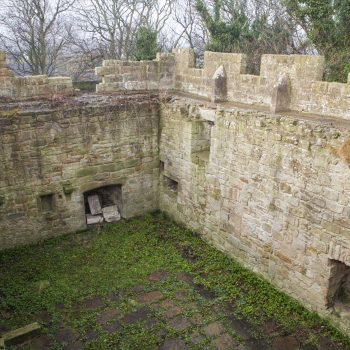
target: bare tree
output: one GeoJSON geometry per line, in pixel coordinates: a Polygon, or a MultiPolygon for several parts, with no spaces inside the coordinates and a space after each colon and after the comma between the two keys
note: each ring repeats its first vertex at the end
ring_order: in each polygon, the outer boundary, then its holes
{"type": "Polygon", "coordinates": [[[173,19],[176,25],[172,29],[176,36],[176,39],[173,44],[174,47],[183,46],[188,46],[195,50],[196,54],[199,54],[204,51],[204,48],[208,41],[208,34],[198,13],[195,7],[197,1],[193,0],[178,0],[173,15],[173,19]]]}
{"type": "Polygon", "coordinates": [[[136,31],[141,25],[150,27],[159,33],[164,27],[171,14],[173,4],[173,0],[79,0],[75,9],[77,15],[76,21],[83,35],[79,38],[81,47],[83,41],[94,51],[98,50],[103,58],[109,58],[128,59],[133,56],[133,49],[136,31]]]}
{"type": "Polygon", "coordinates": [[[1,30],[0,41],[0,45],[9,53],[11,58],[14,63],[19,74],[43,74],[52,75],[55,71],[58,57],[66,47],[68,40],[68,34],[70,30],[70,26],[63,18],[64,13],[70,9],[75,0],[3,0],[6,2],[1,5],[3,10],[0,19],[0,26],[1,30]]]}

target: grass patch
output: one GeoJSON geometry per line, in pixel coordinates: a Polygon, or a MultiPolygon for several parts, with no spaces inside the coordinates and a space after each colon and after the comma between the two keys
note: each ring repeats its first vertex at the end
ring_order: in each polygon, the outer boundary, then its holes
{"type": "MultiPolygon", "coordinates": [[[[48,240],[39,244],[0,252],[0,327],[12,329],[37,320],[37,316],[43,310],[47,310],[53,325],[45,331],[54,334],[56,324],[62,319],[80,334],[82,339],[89,328],[93,327],[101,332],[99,337],[89,343],[86,348],[97,349],[101,348],[136,349],[139,344],[144,349],[152,349],[159,345],[162,340],[157,331],[161,324],[146,332],[140,324],[124,326],[122,335],[103,333],[96,322],[97,311],[92,312],[76,309],[86,298],[100,296],[109,307],[117,306],[122,315],[137,308],[137,293],[131,289],[137,285],[144,285],[147,291],[156,287],[169,299],[175,299],[174,291],[187,287],[192,303],[198,306],[198,310],[187,310],[187,303],[183,304],[184,314],[189,317],[200,310],[210,320],[213,316],[224,319],[224,314],[213,315],[212,309],[218,302],[232,305],[235,317],[244,319],[258,328],[267,321],[273,319],[279,324],[284,334],[293,334],[300,338],[317,343],[320,336],[328,337],[342,344],[343,349],[350,348],[349,339],[316,314],[308,311],[294,300],[275,289],[267,282],[210,246],[199,237],[160,214],[154,214],[106,226],[101,232],[87,231],[48,240]],[[215,294],[215,300],[205,300],[175,276],[180,272],[186,272],[192,275],[196,284],[207,289],[215,294]],[[165,281],[150,284],[146,277],[154,271],[166,271],[170,277],[165,281]],[[112,293],[118,295],[118,301],[110,302],[107,297],[112,293]],[[57,309],[60,304],[64,306],[64,312],[57,309]]],[[[179,335],[175,332],[168,329],[168,334],[179,335]]]]}

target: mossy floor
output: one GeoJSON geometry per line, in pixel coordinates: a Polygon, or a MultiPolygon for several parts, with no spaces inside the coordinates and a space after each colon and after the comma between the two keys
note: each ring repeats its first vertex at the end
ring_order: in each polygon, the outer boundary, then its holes
{"type": "Polygon", "coordinates": [[[307,311],[296,302],[272,288],[269,284],[243,268],[233,260],[212,248],[195,235],[159,214],[153,214],[107,226],[101,230],[82,232],[46,241],[38,245],[0,252],[0,334],[38,320],[43,326],[43,334],[21,348],[32,349],[199,349],[350,349],[349,339],[343,336],[316,315],[307,311]]]}

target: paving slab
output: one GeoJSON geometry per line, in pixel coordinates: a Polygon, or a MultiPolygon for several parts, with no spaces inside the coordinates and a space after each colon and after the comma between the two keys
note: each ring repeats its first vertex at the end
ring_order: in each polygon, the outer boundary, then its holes
{"type": "Polygon", "coordinates": [[[279,337],[274,340],[272,346],[273,350],[299,350],[300,344],[298,340],[293,336],[285,336],[283,337],[279,337]]]}
{"type": "Polygon", "coordinates": [[[116,308],[112,309],[106,310],[100,313],[97,317],[97,323],[102,324],[100,325],[105,324],[110,321],[117,318],[120,314],[120,311],[117,309],[116,308]]]}
{"type": "Polygon", "coordinates": [[[166,299],[161,302],[161,306],[166,309],[168,309],[176,307],[176,303],[172,300],[168,299],[166,299]]]}
{"type": "Polygon", "coordinates": [[[176,275],[178,280],[191,284],[193,283],[193,276],[189,273],[183,272],[179,272],[181,273],[177,273],[177,275],[176,275]]]}
{"type": "Polygon", "coordinates": [[[148,276],[148,280],[152,282],[158,282],[163,280],[167,278],[168,274],[164,271],[157,271],[152,273],[148,276]]]}
{"type": "Polygon", "coordinates": [[[269,320],[265,322],[262,327],[263,332],[269,335],[278,331],[280,327],[276,321],[272,320],[269,320]]]}
{"type": "Polygon", "coordinates": [[[145,307],[144,307],[129,313],[125,315],[124,316],[122,319],[123,322],[127,324],[130,324],[146,320],[150,315],[151,317],[151,313],[149,309],[145,307]]]}
{"type": "Polygon", "coordinates": [[[157,323],[158,325],[158,319],[156,318],[151,318],[147,320],[146,321],[143,326],[144,329],[148,330],[155,326],[157,323]]]}
{"type": "Polygon", "coordinates": [[[34,350],[46,350],[51,348],[52,346],[52,344],[49,338],[45,335],[41,335],[41,336],[35,338],[30,341],[29,347],[34,350]]]}
{"type": "Polygon", "coordinates": [[[100,335],[98,331],[94,329],[89,329],[85,334],[86,339],[89,341],[96,339],[99,335],[100,335]]]}
{"type": "Polygon", "coordinates": [[[213,344],[217,350],[226,350],[233,349],[235,343],[232,337],[232,336],[227,333],[225,333],[223,334],[212,341],[213,344]]]}
{"type": "Polygon", "coordinates": [[[78,339],[78,335],[74,330],[67,326],[63,326],[57,330],[54,336],[56,342],[60,344],[67,344],[72,343],[78,339]]]}
{"type": "Polygon", "coordinates": [[[186,290],[177,290],[175,293],[175,298],[179,300],[188,300],[190,297],[190,295],[188,291],[186,290]]]}
{"type": "Polygon", "coordinates": [[[181,308],[177,306],[170,308],[165,312],[165,317],[169,319],[179,315],[183,312],[182,308],[181,308]]]}
{"type": "Polygon", "coordinates": [[[207,335],[209,337],[214,337],[219,335],[224,332],[225,332],[225,328],[224,327],[218,320],[207,325],[202,328],[203,333],[207,335]]]}
{"type": "Polygon", "coordinates": [[[197,332],[195,332],[191,334],[190,337],[192,344],[197,345],[204,341],[206,338],[204,336],[197,332]]]}
{"type": "Polygon", "coordinates": [[[95,310],[100,308],[103,307],[104,304],[102,298],[99,296],[95,296],[84,300],[82,306],[86,309],[91,310],[95,310]]]}
{"type": "Polygon", "coordinates": [[[104,330],[108,332],[108,333],[112,333],[120,331],[122,327],[121,326],[119,321],[117,320],[111,323],[107,324],[104,326],[104,330]]]}
{"type": "Polygon", "coordinates": [[[197,314],[193,314],[190,318],[191,323],[195,325],[201,325],[205,323],[205,321],[203,317],[200,313],[195,313],[197,314]]]}
{"type": "Polygon", "coordinates": [[[191,324],[188,320],[188,319],[182,316],[178,316],[168,321],[168,325],[172,328],[179,331],[185,330],[191,326],[191,324]]]}
{"type": "Polygon", "coordinates": [[[175,338],[177,339],[173,339],[167,340],[164,342],[164,344],[159,347],[159,350],[187,350],[188,348],[185,343],[181,338],[175,338]]]}
{"type": "Polygon", "coordinates": [[[253,331],[250,325],[246,320],[242,319],[238,319],[233,316],[229,316],[229,322],[233,330],[241,339],[246,340],[250,339],[254,336],[252,336],[253,331]]]}
{"type": "Polygon", "coordinates": [[[153,303],[158,301],[162,299],[163,297],[162,293],[159,291],[154,291],[150,292],[143,294],[138,297],[138,302],[141,303],[153,303]]]}

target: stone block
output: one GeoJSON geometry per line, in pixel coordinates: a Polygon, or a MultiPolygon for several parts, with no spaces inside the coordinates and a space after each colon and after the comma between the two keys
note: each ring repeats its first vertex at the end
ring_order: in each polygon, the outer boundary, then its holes
{"type": "Polygon", "coordinates": [[[8,69],[4,67],[2,69],[1,65],[1,61],[0,63],[0,77],[13,77],[14,75],[14,73],[8,69]]]}
{"type": "Polygon", "coordinates": [[[88,196],[88,202],[91,214],[93,215],[102,214],[102,209],[99,196],[97,194],[95,195],[88,196]]]}
{"type": "Polygon", "coordinates": [[[104,220],[102,215],[96,215],[86,214],[86,221],[87,225],[92,225],[96,224],[103,223],[104,220]]]}
{"type": "Polygon", "coordinates": [[[117,205],[112,205],[114,206],[110,206],[102,208],[103,217],[105,221],[109,223],[119,221],[121,218],[117,205]]]}
{"type": "Polygon", "coordinates": [[[212,100],[213,102],[217,102],[226,101],[227,99],[227,80],[226,71],[223,65],[222,65],[217,68],[212,78],[213,89],[212,94],[212,100]]]}
{"type": "Polygon", "coordinates": [[[4,51],[0,51],[0,63],[1,61],[5,62],[6,60],[6,53],[4,51]]]}
{"type": "Polygon", "coordinates": [[[291,97],[291,83],[290,78],[286,75],[281,75],[278,79],[278,80],[273,89],[270,108],[271,112],[276,113],[280,112],[287,111],[290,109],[291,97]]]}
{"type": "Polygon", "coordinates": [[[31,339],[39,334],[41,330],[41,325],[40,327],[39,323],[36,322],[17,329],[7,333],[2,336],[5,347],[10,346],[18,345],[23,343],[31,339]]]}

